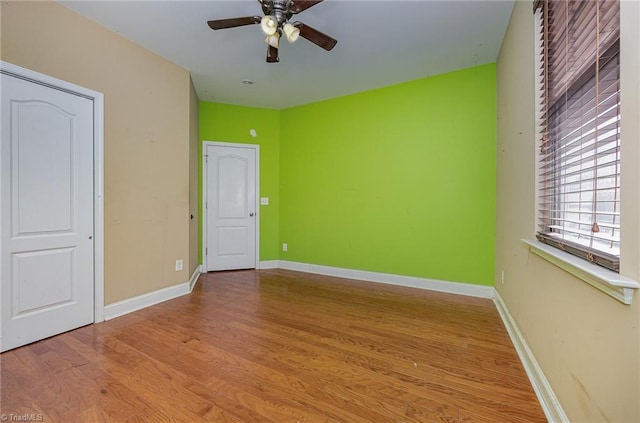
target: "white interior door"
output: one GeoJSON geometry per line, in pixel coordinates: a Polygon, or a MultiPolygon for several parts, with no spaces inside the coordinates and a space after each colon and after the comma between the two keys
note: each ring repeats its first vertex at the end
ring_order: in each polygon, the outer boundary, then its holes
{"type": "Polygon", "coordinates": [[[94,322],[94,215],[93,100],[8,75],[1,74],[1,107],[2,121],[0,155],[0,218],[1,332],[0,346],[3,351],[94,322]]]}
{"type": "Polygon", "coordinates": [[[206,271],[256,268],[256,222],[257,218],[256,197],[256,152],[254,148],[220,146],[216,145],[206,145],[206,213],[207,224],[205,253],[206,257],[206,271]]]}

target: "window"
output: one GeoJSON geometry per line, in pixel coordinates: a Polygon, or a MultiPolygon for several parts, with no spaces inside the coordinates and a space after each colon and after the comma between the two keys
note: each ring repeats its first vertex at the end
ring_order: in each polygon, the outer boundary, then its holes
{"type": "Polygon", "coordinates": [[[538,191],[538,240],[612,270],[619,272],[620,240],[620,153],[619,0],[543,0],[535,2],[534,7],[540,30],[539,58],[540,70],[539,77],[540,101],[538,113],[539,134],[538,191]]]}

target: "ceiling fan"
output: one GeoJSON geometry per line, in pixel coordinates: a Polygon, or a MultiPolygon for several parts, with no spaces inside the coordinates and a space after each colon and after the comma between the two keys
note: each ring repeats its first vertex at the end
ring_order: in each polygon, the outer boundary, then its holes
{"type": "Polygon", "coordinates": [[[290,43],[294,42],[301,36],[329,52],[336,45],[337,40],[299,21],[291,23],[290,19],[295,15],[323,1],[324,0],[259,0],[264,16],[253,16],[212,20],[208,21],[209,27],[214,30],[224,29],[256,24],[260,24],[262,29],[267,36],[265,41],[268,45],[266,63],[274,63],[279,61],[278,53],[279,41],[283,34],[290,43]]]}

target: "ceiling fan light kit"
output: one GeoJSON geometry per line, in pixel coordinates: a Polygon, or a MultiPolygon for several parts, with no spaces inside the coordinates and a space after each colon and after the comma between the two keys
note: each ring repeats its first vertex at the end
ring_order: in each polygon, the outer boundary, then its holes
{"type": "Polygon", "coordinates": [[[267,15],[268,16],[264,16],[261,20],[261,27],[264,33],[268,35],[272,35],[276,33],[278,29],[278,24],[276,20],[271,16],[267,15]]]}
{"type": "Polygon", "coordinates": [[[280,34],[276,32],[275,34],[269,35],[265,38],[265,41],[268,45],[273,47],[277,49],[279,46],[279,42],[280,34]]]}
{"type": "Polygon", "coordinates": [[[207,21],[211,29],[216,30],[256,24],[260,24],[262,31],[268,36],[264,39],[268,45],[266,62],[274,63],[279,61],[278,55],[279,39],[283,33],[289,43],[293,43],[301,36],[329,52],[336,45],[337,40],[301,22],[289,23],[292,16],[297,14],[323,1],[324,0],[258,0],[264,14],[263,17],[256,16],[222,19],[207,21]]]}
{"type": "Polygon", "coordinates": [[[283,27],[284,32],[288,42],[291,43],[295,42],[299,37],[300,33],[300,30],[290,23],[287,22],[283,27]]]}

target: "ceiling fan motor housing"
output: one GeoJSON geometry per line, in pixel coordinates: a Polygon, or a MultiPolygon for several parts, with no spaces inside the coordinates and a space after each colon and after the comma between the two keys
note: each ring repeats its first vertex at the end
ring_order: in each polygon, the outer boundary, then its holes
{"type": "Polygon", "coordinates": [[[293,2],[290,0],[273,0],[269,1],[267,0],[262,3],[266,9],[265,14],[269,14],[275,18],[278,23],[278,27],[283,26],[285,22],[289,20],[293,14],[290,8],[293,2]]]}

